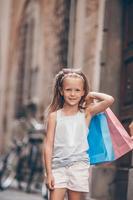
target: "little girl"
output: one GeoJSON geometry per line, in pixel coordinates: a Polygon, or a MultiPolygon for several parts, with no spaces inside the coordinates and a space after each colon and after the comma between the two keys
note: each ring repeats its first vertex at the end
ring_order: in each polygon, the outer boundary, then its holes
{"type": "Polygon", "coordinates": [[[44,145],[44,157],[46,172],[47,185],[49,189],[50,193],[50,200],[63,200],[67,190],[69,200],[82,200],[81,196],[83,192],[89,192],[89,160],[88,156],[86,152],[89,148],[87,140],[88,129],[91,118],[96,114],[103,111],[112,104],[114,100],[113,97],[106,94],[94,92],[89,92],[88,82],[85,76],[81,71],[72,69],[64,69],[56,75],[55,81],[53,98],[48,110],[47,133],[44,145]]]}

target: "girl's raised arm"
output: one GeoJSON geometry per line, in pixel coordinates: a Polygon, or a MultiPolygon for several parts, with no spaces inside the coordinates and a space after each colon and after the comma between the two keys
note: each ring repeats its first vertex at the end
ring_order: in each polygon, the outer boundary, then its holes
{"type": "Polygon", "coordinates": [[[87,104],[86,112],[92,115],[92,116],[98,113],[105,111],[105,109],[112,105],[114,101],[114,98],[111,96],[103,93],[93,92],[89,92],[89,93],[86,98],[86,106],[87,104]]]}

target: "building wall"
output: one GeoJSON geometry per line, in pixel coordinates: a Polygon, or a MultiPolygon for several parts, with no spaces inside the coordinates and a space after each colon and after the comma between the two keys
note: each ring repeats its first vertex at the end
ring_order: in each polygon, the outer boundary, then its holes
{"type": "Polygon", "coordinates": [[[8,88],[9,68],[9,46],[10,38],[9,40],[10,35],[11,23],[11,9],[12,5],[10,0],[4,0],[6,1],[1,1],[0,12],[0,81],[1,79],[0,84],[0,151],[2,151],[2,145],[5,138],[4,136],[6,135],[5,131],[6,123],[6,112],[7,100],[6,96],[9,91],[8,88]]]}
{"type": "MultiPolygon", "coordinates": [[[[80,68],[84,71],[90,82],[91,90],[106,92],[114,96],[116,100],[113,109],[118,115],[119,108],[119,91],[121,59],[121,45],[122,41],[121,36],[121,27],[122,13],[120,0],[95,0],[91,1],[87,0],[39,0],[22,1],[14,0],[4,0],[0,2],[0,8],[3,12],[0,12],[0,59],[0,74],[1,78],[0,89],[0,135],[1,147],[0,152],[4,151],[4,147],[8,144],[11,133],[12,124],[17,107],[19,102],[24,103],[32,99],[37,99],[41,113],[46,108],[50,101],[53,78],[58,71],[63,67],[69,67],[80,68]],[[27,23],[30,27],[31,18],[34,22],[34,34],[32,35],[31,29],[27,31],[27,23]],[[27,90],[30,79],[32,85],[27,90]],[[34,40],[31,42],[30,32],[34,40]],[[25,43],[26,47],[23,46],[25,43]]],[[[92,193],[93,197],[98,199],[115,200],[115,178],[116,168],[112,165],[108,166],[93,168],[92,173],[93,177],[92,182],[92,193]],[[101,189],[101,185],[106,185],[106,188],[101,189]],[[97,179],[97,174],[99,174],[99,182],[97,179]]]]}
{"type": "Polygon", "coordinates": [[[103,47],[101,53],[101,71],[100,90],[111,94],[115,97],[115,103],[113,107],[114,111],[118,114],[119,114],[119,110],[120,106],[119,106],[120,86],[120,79],[122,60],[122,2],[118,0],[117,1],[113,0],[112,1],[106,0],[105,9],[104,25],[103,30],[103,47]]]}
{"type": "MultiPolygon", "coordinates": [[[[91,84],[91,88],[99,91],[99,79],[100,75],[99,54],[100,56],[99,44],[102,40],[102,21],[104,4],[104,0],[102,0],[100,5],[98,0],[90,2],[85,0],[81,1],[80,0],[76,1],[52,0],[49,1],[45,0],[32,0],[28,1],[24,0],[19,2],[16,0],[8,1],[2,4],[1,7],[6,5],[5,9],[10,11],[10,12],[1,13],[1,19],[8,19],[4,21],[5,27],[5,32],[7,32],[9,38],[5,44],[3,39],[5,34],[1,35],[1,40],[3,41],[3,45],[7,44],[7,53],[1,53],[4,54],[3,61],[6,62],[8,56],[8,61],[6,65],[9,74],[8,81],[4,78],[3,83],[3,88],[1,89],[3,101],[0,102],[2,111],[0,116],[1,130],[1,138],[4,137],[7,144],[11,133],[12,122],[17,108],[17,104],[22,103],[26,103],[29,99],[28,94],[29,96],[28,86],[29,78],[32,82],[32,71],[37,74],[36,78],[32,85],[31,99],[37,99],[41,109],[45,109],[50,100],[53,78],[56,73],[63,67],[74,67],[83,69],[91,84]],[[32,43],[29,37],[30,31],[28,32],[25,26],[30,23],[30,18],[35,18],[35,28],[32,43]],[[5,121],[5,125],[3,125],[3,120],[5,121]],[[2,17],[6,14],[6,18],[2,17]],[[30,48],[33,50],[31,54],[30,48]],[[101,20],[99,22],[99,15],[101,20]],[[26,46],[24,48],[24,42],[26,46]]],[[[4,63],[2,63],[0,68],[4,71],[6,69],[4,63]]],[[[0,75],[3,77],[3,71],[0,75]]]]}
{"type": "MultiPolygon", "coordinates": [[[[120,80],[120,76],[122,57],[121,53],[122,51],[122,2],[118,0],[119,1],[111,0],[113,1],[105,0],[105,13],[104,18],[103,35],[103,39],[101,51],[100,66],[100,83],[99,85],[100,91],[113,95],[115,98],[115,102],[112,108],[116,115],[119,116],[119,112],[120,80]]],[[[127,181],[128,171],[125,169],[120,169],[117,167],[117,163],[113,163],[110,165],[106,165],[92,168],[92,172],[91,193],[93,198],[104,200],[125,200],[127,193],[127,181]]]]}

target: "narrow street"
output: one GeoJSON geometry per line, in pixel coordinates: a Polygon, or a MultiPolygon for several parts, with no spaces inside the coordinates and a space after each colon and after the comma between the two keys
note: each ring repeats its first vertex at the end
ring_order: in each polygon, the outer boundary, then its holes
{"type": "Polygon", "coordinates": [[[19,191],[13,188],[3,191],[0,191],[0,200],[43,200],[43,197],[42,199],[41,194],[37,193],[33,193],[31,195],[31,193],[29,194],[22,191],[19,191]]]}
{"type": "MultiPolygon", "coordinates": [[[[37,193],[33,192],[29,194],[22,191],[18,190],[14,188],[12,188],[4,191],[0,191],[0,200],[47,200],[43,198],[40,193],[37,193]]],[[[97,200],[95,199],[89,198],[87,195],[85,198],[85,195],[83,199],[86,200],[97,200]]],[[[66,197],[65,200],[67,199],[66,197]]]]}

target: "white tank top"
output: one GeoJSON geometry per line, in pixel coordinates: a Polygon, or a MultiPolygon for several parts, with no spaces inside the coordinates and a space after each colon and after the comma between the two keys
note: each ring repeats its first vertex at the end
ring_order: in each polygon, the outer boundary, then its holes
{"type": "Polygon", "coordinates": [[[52,162],[52,168],[56,168],[70,165],[74,162],[80,161],[84,161],[88,162],[88,156],[86,152],[88,149],[89,148],[87,140],[88,129],[85,118],[85,114],[86,113],[78,111],[75,115],[68,116],[64,115],[62,111],[58,109],[57,114],[57,119],[55,132],[54,145],[53,155],[52,162]]]}

